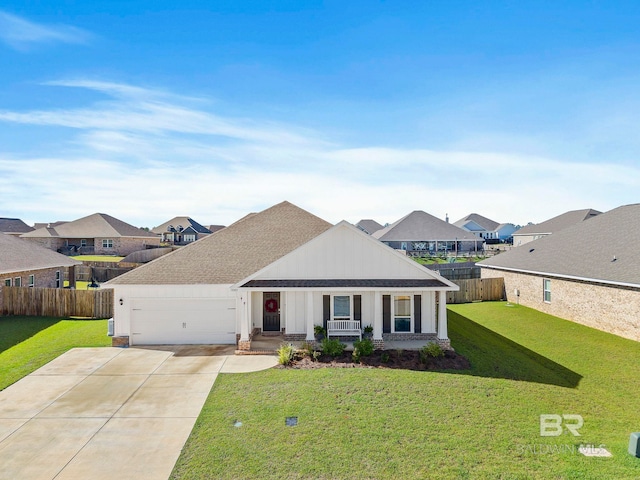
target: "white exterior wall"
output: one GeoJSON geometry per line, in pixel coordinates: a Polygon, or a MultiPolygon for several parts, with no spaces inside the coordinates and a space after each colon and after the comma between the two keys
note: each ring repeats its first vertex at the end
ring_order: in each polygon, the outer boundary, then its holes
{"type": "Polygon", "coordinates": [[[263,328],[263,296],[262,292],[252,292],[252,328],[263,328]]]}
{"type": "MultiPolygon", "coordinates": [[[[236,294],[229,289],[230,285],[113,285],[114,295],[114,308],[115,336],[130,336],[131,333],[130,328],[132,301],[135,298],[174,298],[178,300],[193,298],[207,298],[236,299],[236,294]],[[120,299],[122,299],[122,305],[120,305],[120,299]]],[[[240,332],[239,320],[239,316],[236,314],[237,324],[237,331],[240,332]]]]}

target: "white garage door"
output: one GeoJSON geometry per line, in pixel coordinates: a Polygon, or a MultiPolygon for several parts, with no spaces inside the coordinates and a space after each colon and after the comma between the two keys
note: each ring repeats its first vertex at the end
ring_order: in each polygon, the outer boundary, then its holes
{"type": "Polygon", "coordinates": [[[160,298],[134,298],[132,302],[130,344],[135,345],[182,344],[234,344],[236,340],[235,299],[160,298]]]}

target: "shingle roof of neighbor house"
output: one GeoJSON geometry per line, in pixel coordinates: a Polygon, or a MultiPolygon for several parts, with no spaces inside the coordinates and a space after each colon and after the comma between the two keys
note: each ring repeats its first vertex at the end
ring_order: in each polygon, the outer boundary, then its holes
{"type": "Polygon", "coordinates": [[[552,234],[570,226],[599,215],[601,212],[591,209],[578,210],[570,211],[538,224],[530,225],[525,226],[518,230],[514,235],[552,234]]]}
{"type": "Polygon", "coordinates": [[[200,224],[191,218],[186,216],[178,216],[150,230],[152,232],[157,234],[161,234],[169,231],[169,226],[172,226],[177,229],[180,225],[184,229],[192,227],[195,232],[199,233],[208,234],[212,233],[212,231],[206,227],[200,224]]]}
{"type": "Polygon", "coordinates": [[[35,229],[29,226],[20,219],[14,218],[0,218],[0,233],[8,233],[13,234],[30,232],[35,229]]]}
{"type": "Polygon", "coordinates": [[[383,226],[374,220],[370,219],[361,219],[355,226],[359,228],[370,235],[383,228],[383,226]]]}
{"type": "Polygon", "coordinates": [[[36,270],[48,268],[73,266],[82,264],[80,262],[45,248],[6,234],[0,233],[0,275],[9,273],[36,270]]]}
{"type": "Polygon", "coordinates": [[[471,221],[474,222],[485,230],[488,231],[494,231],[501,225],[496,222],[480,215],[475,213],[471,213],[465,217],[453,223],[454,225],[461,228],[469,222],[471,221]]]}
{"type": "Polygon", "coordinates": [[[23,237],[38,238],[49,237],[72,238],[106,238],[129,237],[152,237],[156,239],[157,235],[133,226],[106,214],[100,213],[96,213],[71,222],[63,223],[55,227],[46,228],[41,228],[22,235],[23,237]]]}
{"type": "Polygon", "coordinates": [[[547,236],[478,263],[481,267],[517,271],[621,285],[640,286],[640,256],[637,251],[640,244],[640,203],[620,207],[593,217],[587,221],[581,222],[547,236]]]}
{"type": "Polygon", "coordinates": [[[371,235],[381,241],[442,241],[471,240],[475,241],[478,239],[474,235],[458,227],[448,223],[423,211],[415,211],[371,235]]]}
{"type": "Polygon", "coordinates": [[[272,263],[332,227],[331,224],[286,201],[258,213],[247,215],[233,224],[214,233],[200,240],[135,269],[108,282],[109,285],[128,284],[234,284],[272,263]]]}

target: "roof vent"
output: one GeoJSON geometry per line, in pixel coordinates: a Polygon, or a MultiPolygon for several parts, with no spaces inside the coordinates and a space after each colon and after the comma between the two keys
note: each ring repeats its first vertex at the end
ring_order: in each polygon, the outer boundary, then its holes
{"type": "Polygon", "coordinates": [[[617,260],[616,256],[614,255],[612,260],[610,261],[615,262],[617,261],[617,260]]]}
{"type": "Polygon", "coordinates": [[[536,248],[531,248],[529,251],[529,253],[532,253],[535,249],[536,248]]]}

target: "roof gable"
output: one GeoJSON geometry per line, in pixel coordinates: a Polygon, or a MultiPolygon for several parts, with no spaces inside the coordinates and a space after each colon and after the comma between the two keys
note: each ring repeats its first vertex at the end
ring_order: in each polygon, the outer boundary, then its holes
{"type": "Polygon", "coordinates": [[[483,230],[489,232],[495,231],[499,227],[499,223],[475,213],[472,213],[452,224],[461,228],[463,227],[471,229],[469,226],[469,222],[472,222],[480,228],[475,228],[475,230],[483,230]]]}
{"type": "Polygon", "coordinates": [[[481,267],[501,269],[557,276],[606,283],[640,286],[640,257],[637,253],[637,248],[640,243],[640,203],[620,207],[578,223],[540,239],[478,263],[481,267]],[[591,252],[602,252],[591,256],[591,252]]]}
{"type": "Polygon", "coordinates": [[[177,230],[180,226],[185,230],[191,227],[194,232],[208,234],[212,233],[212,231],[206,227],[200,224],[191,218],[186,216],[179,216],[172,219],[150,230],[152,233],[160,234],[171,231],[170,226],[177,230]]]}
{"type": "Polygon", "coordinates": [[[392,224],[374,233],[372,236],[381,241],[442,241],[471,240],[475,241],[478,239],[474,235],[458,227],[448,223],[423,211],[414,211],[392,224]]]}
{"type": "Polygon", "coordinates": [[[111,280],[108,284],[233,284],[270,264],[330,228],[331,224],[292,204],[285,201],[256,214],[249,214],[231,225],[162,257],[111,280]]]}
{"type": "Polygon", "coordinates": [[[385,227],[374,220],[370,219],[361,219],[355,226],[364,231],[365,233],[372,234],[381,229],[385,227]]]}
{"type": "Polygon", "coordinates": [[[248,277],[241,280],[235,287],[239,287],[250,281],[273,280],[353,280],[357,279],[372,280],[399,280],[416,279],[437,280],[439,286],[449,289],[458,289],[454,284],[432,271],[374,239],[346,221],[343,221],[268,266],[248,277]]]}
{"type": "Polygon", "coordinates": [[[34,230],[34,228],[29,226],[20,219],[14,218],[0,218],[0,233],[7,233],[16,234],[29,232],[34,230]]]}

